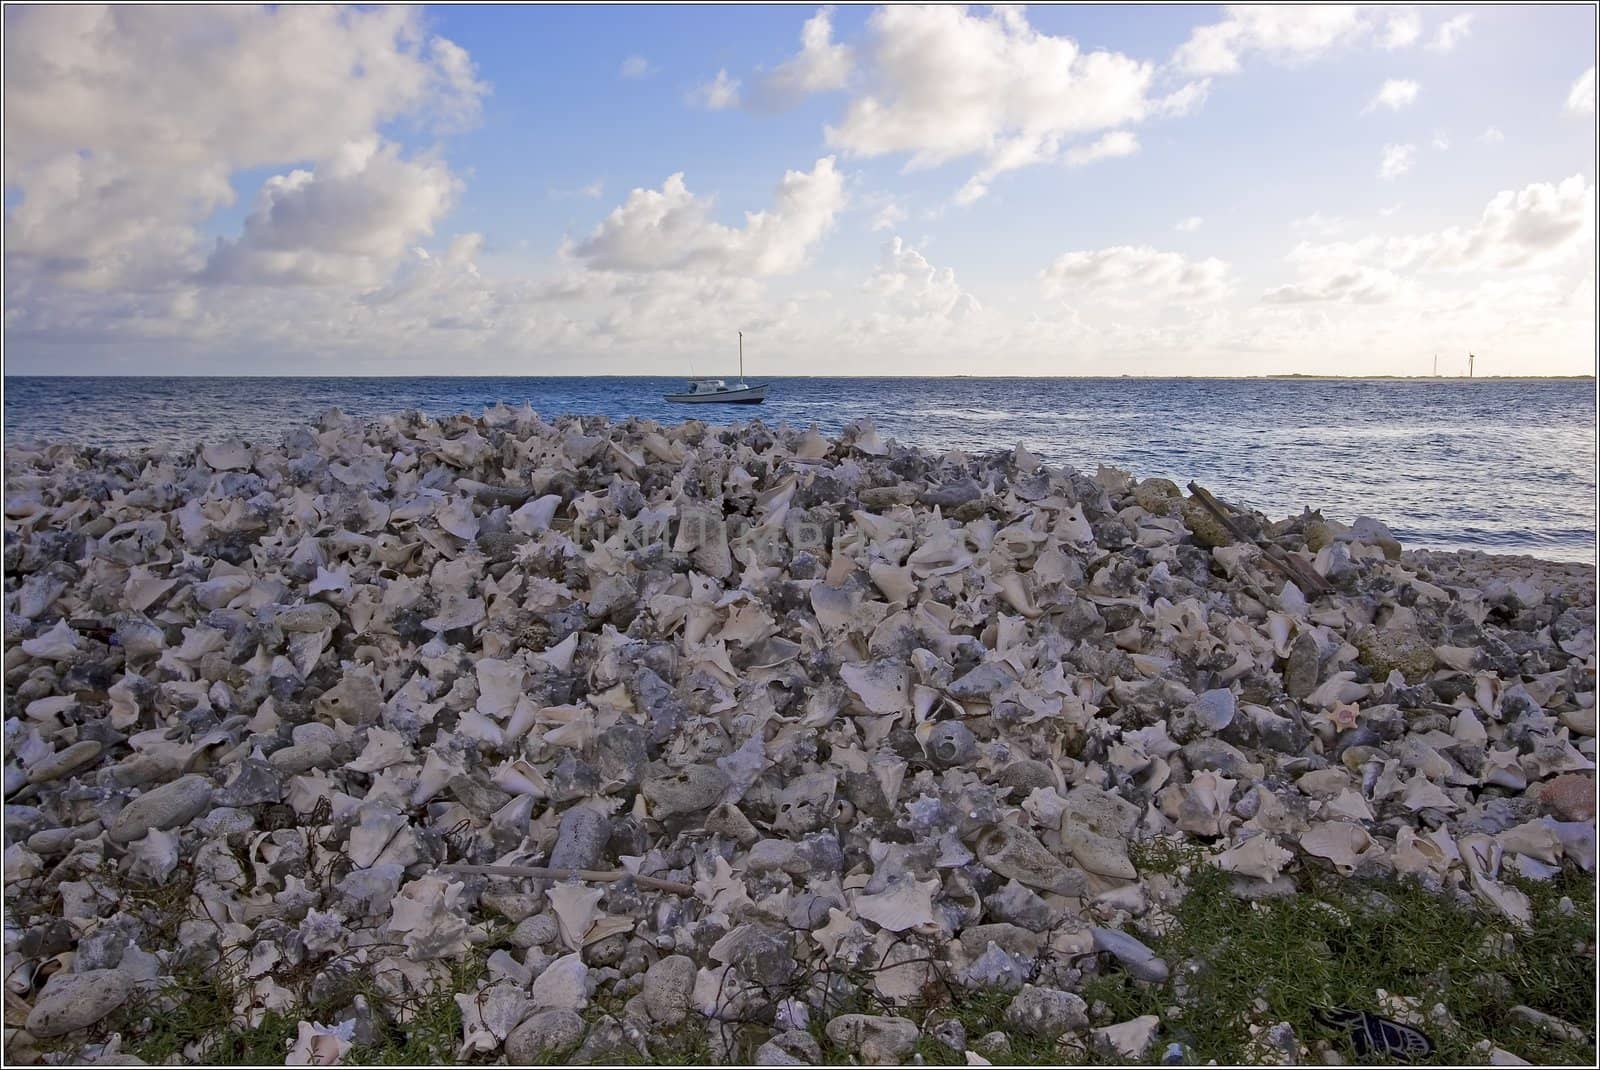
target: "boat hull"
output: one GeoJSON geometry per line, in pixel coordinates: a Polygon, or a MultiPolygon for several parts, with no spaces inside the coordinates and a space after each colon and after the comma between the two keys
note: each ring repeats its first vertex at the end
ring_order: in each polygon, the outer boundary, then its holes
{"type": "Polygon", "coordinates": [[[664,395],[664,400],[671,403],[688,404],[762,404],[765,398],[767,385],[705,393],[678,393],[664,395]]]}

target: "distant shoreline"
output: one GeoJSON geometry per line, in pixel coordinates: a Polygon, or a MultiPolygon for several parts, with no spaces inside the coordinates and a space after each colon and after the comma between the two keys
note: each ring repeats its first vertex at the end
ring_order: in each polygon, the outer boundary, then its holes
{"type": "MultiPolygon", "coordinates": [[[[1434,376],[1360,375],[1346,376],[1300,373],[1276,373],[1264,375],[1242,376],[1146,375],[865,375],[751,376],[762,381],[794,381],[848,379],[873,380],[1029,380],[1053,380],[1116,381],[1127,380],[1218,382],[1241,382],[1264,381],[1464,383],[1487,382],[1594,382],[1596,375],[1539,376],[1434,376]]],[[[4,380],[42,379],[73,379],[96,380],[119,379],[331,380],[374,380],[449,379],[453,380],[556,379],[589,380],[602,379],[675,380],[685,378],[679,374],[430,374],[408,375],[214,375],[177,373],[173,374],[124,374],[110,375],[64,374],[59,375],[5,374],[4,380]]]]}

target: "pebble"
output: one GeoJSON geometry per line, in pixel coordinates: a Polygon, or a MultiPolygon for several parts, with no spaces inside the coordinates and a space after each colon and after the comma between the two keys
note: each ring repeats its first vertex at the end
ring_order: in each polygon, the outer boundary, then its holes
{"type": "Polygon", "coordinates": [[[1160,1026],[1160,1018],[1155,1015],[1145,1015],[1128,1021],[1092,1030],[1091,1040],[1094,1050],[1104,1055],[1118,1057],[1134,1061],[1143,1061],[1150,1049],[1160,1026]]]}
{"type": "Polygon", "coordinates": [[[966,1029],[962,1022],[955,1018],[944,1018],[935,1022],[930,1026],[925,1026],[929,1035],[938,1043],[952,1052],[959,1053],[966,1051],[968,1046],[966,1029]]]}
{"type": "Polygon", "coordinates": [[[1524,1005],[1514,1005],[1506,1012],[1509,1016],[1523,1021],[1558,1040],[1576,1042],[1583,1042],[1588,1037],[1584,1029],[1552,1015],[1524,1005]]]}
{"type": "Polygon", "coordinates": [[[530,994],[531,1001],[537,1007],[575,1011],[583,1009],[588,1004],[594,985],[589,969],[576,953],[560,957],[549,965],[534,979],[530,994]]]}
{"type": "Polygon", "coordinates": [[[505,1045],[507,1060],[513,1065],[546,1065],[549,1058],[563,1055],[578,1047],[583,1041],[586,1025],[581,1016],[571,1009],[546,1009],[537,1011],[517,1025],[506,1038],[505,1045]]]}
{"type": "Polygon", "coordinates": [[[29,769],[28,784],[41,784],[63,777],[95,760],[104,749],[102,744],[95,740],[80,740],[34,765],[29,769]]]}
{"type": "Polygon", "coordinates": [[[810,1033],[802,1030],[790,1029],[776,1033],[758,1048],[755,1054],[756,1065],[772,1066],[795,1065],[815,1065],[821,1063],[823,1054],[820,1045],[810,1033]]]}
{"type": "Polygon", "coordinates": [[[1012,999],[1005,1010],[1005,1020],[1011,1027],[1046,1040],[1053,1040],[1066,1033],[1087,1027],[1089,1023],[1086,1003],[1077,995],[1049,987],[1038,987],[1028,984],[1012,999]]]}
{"type": "Polygon", "coordinates": [[[831,1019],[824,1030],[834,1044],[874,1065],[898,1065],[914,1048],[920,1035],[917,1025],[909,1019],[899,1017],[861,1014],[844,1014],[831,1019]]]}
{"type": "Polygon", "coordinates": [[[120,811],[107,830],[110,838],[115,843],[128,843],[143,836],[152,829],[166,830],[186,824],[211,805],[214,785],[205,777],[191,774],[146,792],[136,798],[120,811]]]}
{"type": "Polygon", "coordinates": [[[33,1037],[44,1038],[62,1036],[100,1021],[127,1001],[132,993],[132,979],[121,971],[113,969],[100,969],[77,973],[58,973],[52,976],[36,1000],[26,1019],[25,1028],[33,1037]]]}
{"type": "Polygon", "coordinates": [[[1596,815],[1596,782],[1592,776],[1578,773],[1563,773],[1542,784],[1539,790],[1540,801],[1555,816],[1561,820],[1570,822],[1593,821],[1596,815]]]}
{"type": "Polygon", "coordinates": [[[1009,1057],[1010,1051],[1010,1039],[1004,1031],[994,1030],[981,1036],[972,1042],[971,1050],[978,1054],[991,1060],[1002,1060],[1009,1057]]]}
{"type": "Polygon", "coordinates": [[[550,854],[548,864],[551,868],[566,869],[595,869],[601,861],[611,832],[609,820],[598,811],[584,806],[574,806],[562,814],[555,845],[550,854]]]}
{"type": "Polygon", "coordinates": [[[645,1007],[652,1019],[665,1025],[678,1025],[688,1016],[697,973],[695,961],[686,955],[674,954],[665,957],[652,964],[645,973],[640,995],[645,1007]]]}
{"type": "Polygon", "coordinates": [[[1117,959],[1131,975],[1140,980],[1155,983],[1165,982],[1169,975],[1168,965],[1149,948],[1137,939],[1121,931],[1096,927],[1092,931],[1095,950],[1108,953],[1117,959]]]}

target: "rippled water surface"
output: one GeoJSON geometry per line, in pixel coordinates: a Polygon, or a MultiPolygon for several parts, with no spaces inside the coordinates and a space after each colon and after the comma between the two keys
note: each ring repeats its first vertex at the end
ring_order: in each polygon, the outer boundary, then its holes
{"type": "Polygon", "coordinates": [[[1594,560],[1596,417],[1593,381],[1353,381],[1082,379],[776,379],[764,407],[683,407],[662,402],[661,393],[681,388],[681,380],[630,378],[247,378],[6,378],[4,406],[6,443],[46,439],[125,448],[235,437],[267,442],[334,405],[356,416],[379,416],[414,407],[435,415],[477,411],[497,401],[531,404],[544,416],[572,413],[739,422],[751,419],[836,431],[854,418],[871,417],[884,436],[935,449],[991,450],[1023,443],[1052,462],[1092,471],[1098,462],[1126,468],[1136,475],[1200,481],[1216,493],[1280,517],[1309,506],[1346,521],[1362,513],[1385,519],[1408,546],[1528,553],[1553,559],[1594,560]]]}

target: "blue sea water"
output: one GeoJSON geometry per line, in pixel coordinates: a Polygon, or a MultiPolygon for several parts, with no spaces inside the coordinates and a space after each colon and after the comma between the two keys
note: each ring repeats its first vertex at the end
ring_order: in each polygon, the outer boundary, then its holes
{"type": "Polygon", "coordinates": [[[1220,495],[1279,518],[1312,506],[1344,522],[1364,513],[1387,521],[1406,546],[1532,554],[1549,559],[1594,561],[1596,521],[1596,413],[1594,381],[839,378],[777,378],[763,407],[685,407],[661,401],[682,380],[641,378],[5,378],[4,442],[55,440],[126,449],[236,437],[268,443],[334,405],[355,416],[374,417],[414,408],[436,415],[478,411],[495,402],[530,403],[544,417],[570,413],[732,423],[752,420],[834,432],[850,421],[869,416],[883,435],[926,448],[983,451],[1023,444],[1049,461],[1092,472],[1101,463],[1185,483],[1193,478],[1220,495]]]}

